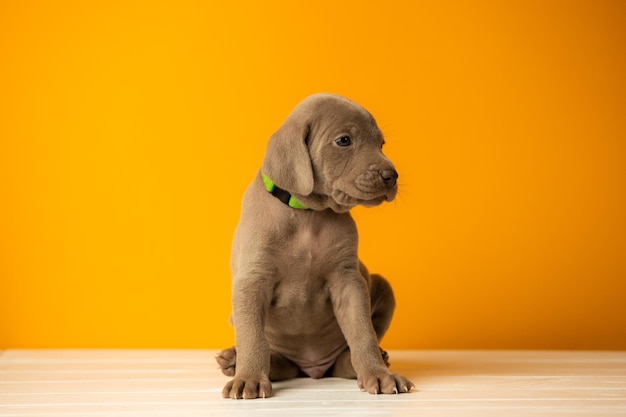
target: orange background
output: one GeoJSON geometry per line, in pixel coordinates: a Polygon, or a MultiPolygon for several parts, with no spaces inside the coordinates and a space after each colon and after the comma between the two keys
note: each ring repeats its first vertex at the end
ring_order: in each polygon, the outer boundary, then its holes
{"type": "Polygon", "coordinates": [[[557,348],[626,349],[626,1],[532,1],[386,2],[332,1],[299,2],[77,1],[0,1],[0,347],[227,347],[235,341],[228,319],[230,308],[229,249],[242,194],[262,160],[267,139],[298,101],[313,92],[326,91],[346,95],[372,111],[387,137],[386,153],[400,170],[401,191],[396,202],[371,209],[354,209],[360,232],[360,254],[370,269],[390,279],[398,297],[396,316],[383,346],[390,348],[557,348]]]}

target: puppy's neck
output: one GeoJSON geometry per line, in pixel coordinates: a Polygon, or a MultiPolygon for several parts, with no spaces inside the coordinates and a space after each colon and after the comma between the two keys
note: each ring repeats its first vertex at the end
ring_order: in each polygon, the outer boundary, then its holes
{"type": "Polygon", "coordinates": [[[332,212],[338,214],[344,214],[349,212],[352,207],[340,205],[329,196],[325,194],[313,192],[313,193],[307,196],[302,196],[298,195],[297,198],[311,209],[318,211],[327,211],[332,212]]]}
{"type": "Polygon", "coordinates": [[[310,208],[304,205],[299,201],[291,194],[287,191],[277,186],[269,177],[262,173],[261,174],[265,189],[271,194],[282,202],[290,207],[295,209],[306,210],[311,210],[310,208]]]}
{"type": "Polygon", "coordinates": [[[309,211],[320,211],[329,210],[339,214],[348,212],[352,207],[340,205],[327,195],[315,193],[305,196],[292,194],[288,191],[279,187],[266,175],[261,172],[261,177],[265,190],[271,194],[283,203],[288,206],[295,209],[309,211]]]}

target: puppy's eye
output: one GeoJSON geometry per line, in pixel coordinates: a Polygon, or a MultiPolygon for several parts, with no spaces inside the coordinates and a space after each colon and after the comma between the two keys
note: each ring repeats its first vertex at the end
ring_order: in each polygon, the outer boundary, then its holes
{"type": "Polygon", "coordinates": [[[345,147],[351,145],[351,140],[349,136],[343,136],[335,140],[335,142],[338,146],[345,147]]]}

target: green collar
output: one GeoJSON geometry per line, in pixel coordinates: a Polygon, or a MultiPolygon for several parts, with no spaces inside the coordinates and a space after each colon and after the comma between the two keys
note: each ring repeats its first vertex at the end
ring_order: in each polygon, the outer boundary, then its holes
{"type": "Polygon", "coordinates": [[[302,204],[294,197],[287,191],[279,187],[268,177],[262,173],[262,177],[265,188],[271,194],[282,202],[290,207],[297,209],[306,210],[311,210],[302,204]]]}

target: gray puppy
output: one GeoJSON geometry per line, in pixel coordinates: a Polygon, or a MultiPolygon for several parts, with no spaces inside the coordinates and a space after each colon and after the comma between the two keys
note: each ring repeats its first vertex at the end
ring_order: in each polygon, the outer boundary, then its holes
{"type": "Polygon", "coordinates": [[[231,259],[233,320],[236,336],[236,347],[223,350],[216,358],[223,373],[234,378],[222,389],[224,398],[264,398],[272,395],[271,382],[300,376],[356,378],[360,388],[372,394],[409,392],[415,386],[409,380],[389,370],[386,355],[378,346],[390,323],[395,305],[392,289],[384,277],[369,274],[357,255],[357,228],[348,210],[359,204],[370,207],[395,199],[398,173],[382,152],[383,136],[369,112],[348,99],[331,94],[316,94],[301,101],[270,140],[261,169],[244,194],[240,221],[234,236],[231,259]]]}

